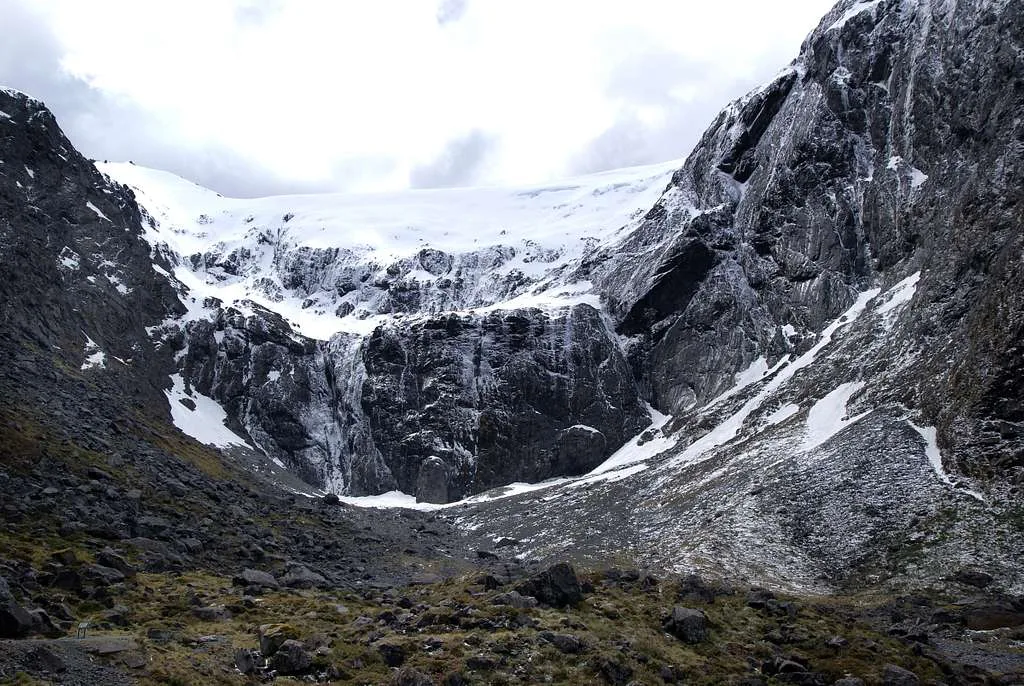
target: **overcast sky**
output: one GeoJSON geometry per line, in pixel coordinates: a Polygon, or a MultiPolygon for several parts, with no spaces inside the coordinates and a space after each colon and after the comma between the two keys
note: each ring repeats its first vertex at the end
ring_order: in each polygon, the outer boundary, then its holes
{"type": "Polygon", "coordinates": [[[89,0],[1,0],[0,82],[46,101],[80,151],[98,159],[125,160],[170,170],[231,196],[327,190],[372,190],[546,181],[561,176],[684,157],[716,113],[730,100],[769,78],[795,57],[803,40],[834,0],[630,0],[335,0],[89,0]]]}

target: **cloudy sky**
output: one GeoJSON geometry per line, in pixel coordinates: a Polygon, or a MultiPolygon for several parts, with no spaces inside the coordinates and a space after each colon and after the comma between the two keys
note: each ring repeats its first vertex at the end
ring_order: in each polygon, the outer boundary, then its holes
{"type": "Polygon", "coordinates": [[[802,39],[833,4],[833,0],[716,0],[358,0],[147,0],[1,0],[0,82],[45,100],[79,149],[96,159],[127,160],[176,172],[226,194],[241,196],[329,190],[357,191],[545,181],[562,176],[684,157],[721,106],[770,77],[796,56],[802,39]]]}

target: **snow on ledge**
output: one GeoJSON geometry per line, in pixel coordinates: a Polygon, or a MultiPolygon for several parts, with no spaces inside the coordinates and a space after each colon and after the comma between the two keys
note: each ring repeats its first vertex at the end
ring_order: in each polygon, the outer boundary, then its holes
{"type": "Polygon", "coordinates": [[[948,485],[959,490],[984,503],[986,500],[982,494],[974,490],[958,486],[945,470],[942,461],[941,452],[937,442],[937,429],[934,427],[918,426],[908,419],[906,423],[920,435],[925,442],[925,453],[932,468],[939,480],[948,485]]]}
{"type": "Polygon", "coordinates": [[[173,374],[171,378],[173,385],[171,390],[165,392],[169,402],[174,425],[188,435],[205,444],[223,448],[231,446],[247,446],[247,443],[227,428],[224,423],[227,414],[217,402],[193,389],[189,393],[180,374],[173,374]],[[195,409],[190,408],[180,401],[188,400],[194,403],[195,409]]]}
{"type": "Polygon", "coordinates": [[[857,2],[825,31],[828,32],[840,29],[856,16],[866,11],[871,10],[877,6],[881,0],[861,0],[857,2]]]}
{"type": "Polygon", "coordinates": [[[84,349],[86,356],[81,366],[81,370],[84,371],[94,368],[106,368],[106,355],[92,339],[88,335],[83,333],[86,339],[86,343],[84,349]]]}
{"type": "Polygon", "coordinates": [[[110,223],[113,223],[104,213],[91,202],[87,202],[86,207],[94,213],[101,219],[106,221],[110,223]]]}
{"type": "Polygon", "coordinates": [[[818,447],[826,442],[839,432],[868,415],[870,411],[864,412],[854,417],[847,416],[847,404],[850,398],[864,387],[864,382],[850,382],[842,384],[819,400],[812,406],[808,413],[806,434],[802,450],[808,451],[818,447]]]}

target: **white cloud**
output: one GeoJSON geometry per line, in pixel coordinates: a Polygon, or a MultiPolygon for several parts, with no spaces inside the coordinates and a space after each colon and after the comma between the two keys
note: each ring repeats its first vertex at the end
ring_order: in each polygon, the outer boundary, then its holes
{"type": "MultiPolygon", "coordinates": [[[[775,72],[797,54],[801,39],[830,7],[830,0],[795,0],[782,4],[751,0],[722,0],[716,3],[639,0],[629,3],[592,0],[379,0],[355,3],[254,0],[141,3],[136,0],[37,0],[31,4],[59,50],[64,82],[120,105],[114,115],[136,122],[113,122],[113,130],[149,131],[173,143],[182,153],[222,150],[225,158],[250,161],[253,186],[290,188],[392,188],[430,181],[424,174],[452,144],[486,130],[486,164],[473,164],[457,174],[457,183],[541,180],[573,171],[682,156],[724,102],[775,72]]],[[[196,176],[195,165],[152,152],[161,146],[137,140],[136,162],[161,163],[196,176]]],[[[113,158],[124,149],[113,144],[108,155],[99,144],[92,154],[113,158]]],[[[238,192],[247,177],[236,174],[228,192],[238,192]]],[[[8,68],[0,77],[16,88],[8,68]]]]}

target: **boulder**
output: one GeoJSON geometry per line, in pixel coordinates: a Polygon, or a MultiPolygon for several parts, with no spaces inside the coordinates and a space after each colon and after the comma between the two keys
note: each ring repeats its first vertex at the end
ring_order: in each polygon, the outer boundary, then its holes
{"type": "Polygon", "coordinates": [[[212,622],[225,621],[229,620],[232,616],[231,612],[223,605],[214,606],[198,607],[193,609],[193,615],[202,621],[212,622]]]}
{"type": "Polygon", "coordinates": [[[987,588],[995,579],[988,573],[976,570],[960,570],[954,577],[955,580],[963,584],[979,588],[987,588]]]}
{"type": "Polygon", "coordinates": [[[268,662],[268,666],[277,673],[283,675],[295,675],[302,674],[312,666],[312,657],[300,640],[288,639],[280,645],[268,662]]]}
{"type": "Polygon", "coordinates": [[[31,614],[12,600],[0,601],[0,638],[19,638],[27,635],[33,630],[35,623],[31,614]]]}
{"type": "Polygon", "coordinates": [[[676,606],[662,625],[665,630],[685,642],[694,644],[706,640],[708,636],[708,621],[706,616],[702,611],[676,606]]]}
{"type": "Polygon", "coordinates": [[[556,564],[518,584],[514,589],[519,593],[526,596],[533,596],[541,603],[555,607],[563,607],[576,604],[583,600],[583,594],[579,580],[572,566],[564,562],[556,564]]]}
{"type": "Polygon", "coordinates": [[[248,675],[254,673],[257,668],[256,658],[251,650],[247,649],[237,649],[234,654],[234,663],[236,668],[243,674],[248,675]]]}
{"type": "Polygon", "coordinates": [[[896,665],[888,664],[883,667],[882,678],[882,682],[883,686],[917,686],[921,683],[917,675],[910,671],[896,665]]]}
{"type": "Polygon", "coordinates": [[[278,589],[280,585],[277,579],[269,573],[264,571],[247,568],[233,579],[233,584],[249,587],[255,587],[267,589],[278,589]]]}
{"type": "Polygon", "coordinates": [[[962,621],[968,629],[985,631],[1003,628],[1010,628],[1024,625],[1024,612],[1009,604],[993,603],[995,604],[976,606],[965,610],[962,615],[962,621]]]}
{"type": "Polygon", "coordinates": [[[261,625],[258,630],[260,650],[263,656],[268,657],[274,654],[285,641],[298,638],[298,632],[294,627],[288,624],[280,623],[269,624],[261,625]]]}
{"type": "Polygon", "coordinates": [[[491,601],[493,605],[501,605],[510,606],[517,609],[528,609],[538,606],[538,600],[531,596],[525,596],[514,590],[509,592],[500,594],[494,597],[491,601]]]}
{"type": "Polygon", "coordinates": [[[82,570],[82,577],[85,582],[99,587],[104,587],[123,582],[127,576],[117,569],[99,564],[87,565],[82,570]]]}
{"type": "Polygon", "coordinates": [[[297,564],[290,567],[286,574],[281,578],[281,582],[285,587],[307,589],[316,587],[321,588],[327,585],[326,579],[318,573],[314,572],[304,565],[297,564]]]}
{"type": "Polygon", "coordinates": [[[391,682],[392,686],[434,686],[434,681],[428,676],[410,667],[404,667],[395,674],[391,682]]]}
{"type": "Polygon", "coordinates": [[[584,643],[576,636],[569,634],[563,634],[546,631],[538,633],[538,638],[543,641],[550,644],[556,648],[561,652],[567,654],[576,654],[582,652],[585,648],[584,643]]]}
{"type": "Polygon", "coordinates": [[[435,456],[430,456],[421,463],[419,468],[416,485],[416,498],[418,502],[422,502],[443,504],[449,502],[449,490],[448,486],[449,470],[443,459],[435,456]]]}
{"type": "Polygon", "coordinates": [[[376,647],[384,661],[389,667],[399,667],[404,663],[407,657],[407,650],[403,645],[391,642],[380,642],[376,647]]]}
{"type": "Polygon", "coordinates": [[[43,609],[26,610],[32,621],[32,633],[42,635],[51,638],[58,638],[64,636],[65,632],[54,623],[48,613],[43,609]]]}
{"type": "Polygon", "coordinates": [[[630,681],[633,675],[633,669],[629,665],[617,658],[612,656],[604,656],[599,659],[597,663],[598,671],[608,684],[615,686],[626,686],[630,681]]]}
{"type": "Polygon", "coordinates": [[[123,574],[127,578],[135,577],[136,569],[128,563],[125,559],[110,548],[104,548],[96,557],[96,562],[105,567],[115,569],[123,574]]]}

